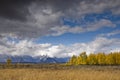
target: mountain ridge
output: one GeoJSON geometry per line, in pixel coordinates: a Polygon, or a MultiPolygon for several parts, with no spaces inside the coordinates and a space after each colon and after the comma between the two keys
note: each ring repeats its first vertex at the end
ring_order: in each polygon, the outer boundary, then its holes
{"type": "Polygon", "coordinates": [[[33,57],[28,55],[19,56],[15,55],[15,56],[10,55],[0,54],[0,63],[5,63],[8,58],[12,60],[12,63],[64,63],[68,61],[69,59],[69,57],[61,58],[53,57],[45,56],[47,55],[33,57]]]}

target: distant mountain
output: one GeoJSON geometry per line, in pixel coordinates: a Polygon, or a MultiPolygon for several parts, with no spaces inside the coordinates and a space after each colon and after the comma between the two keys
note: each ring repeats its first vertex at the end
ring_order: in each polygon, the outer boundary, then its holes
{"type": "Polygon", "coordinates": [[[11,59],[13,63],[64,63],[68,61],[69,59],[69,57],[64,58],[60,58],[45,56],[40,56],[34,57],[26,55],[22,56],[16,56],[6,55],[0,54],[0,63],[5,63],[8,58],[10,58],[11,59]]]}

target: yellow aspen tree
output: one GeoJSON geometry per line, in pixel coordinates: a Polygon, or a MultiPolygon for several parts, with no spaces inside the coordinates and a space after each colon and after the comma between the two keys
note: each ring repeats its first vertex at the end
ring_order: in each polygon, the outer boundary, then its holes
{"type": "Polygon", "coordinates": [[[71,65],[76,65],[77,60],[77,56],[73,55],[69,61],[68,64],[71,65]]]}
{"type": "Polygon", "coordinates": [[[120,52],[118,52],[117,55],[117,61],[119,65],[120,63],[120,52]]]}
{"type": "Polygon", "coordinates": [[[87,64],[87,56],[86,52],[82,52],[80,55],[81,59],[81,64],[87,64]]]}
{"type": "Polygon", "coordinates": [[[77,65],[83,64],[82,63],[82,59],[80,55],[77,57],[77,65]]]}
{"type": "Polygon", "coordinates": [[[87,60],[88,62],[88,64],[93,65],[93,64],[97,64],[97,62],[96,55],[92,53],[88,56],[87,60]]]}
{"type": "Polygon", "coordinates": [[[113,53],[110,53],[106,55],[106,64],[112,65],[115,64],[115,59],[114,61],[113,53]]]}
{"type": "Polygon", "coordinates": [[[115,62],[116,64],[120,64],[120,53],[118,52],[114,52],[114,56],[115,62]]]}
{"type": "Polygon", "coordinates": [[[112,56],[114,61],[115,66],[117,63],[117,56],[116,52],[113,52],[112,56]]]}
{"type": "Polygon", "coordinates": [[[97,57],[98,63],[98,64],[102,65],[106,64],[106,55],[103,53],[98,53],[96,57],[97,57]]]}

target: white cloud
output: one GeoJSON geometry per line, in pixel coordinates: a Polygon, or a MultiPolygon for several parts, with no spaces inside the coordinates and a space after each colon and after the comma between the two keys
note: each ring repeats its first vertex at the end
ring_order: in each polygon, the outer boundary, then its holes
{"type": "Polygon", "coordinates": [[[78,55],[82,52],[86,51],[87,53],[88,54],[94,52],[92,53],[103,52],[107,52],[105,53],[116,51],[120,51],[119,49],[120,45],[120,40],[118,39],[110,39],[103,37],[97,37],[96,39],[90,42],[86,43],[78,43],[72,44],[68,46],[62,44],[54,45],[49,43],[39,44],[33,42],[33,41],[24,40],[17,42],[19,43],[11,42],[10,41],[6,39],[0,40],[0,50],[1,50],[0,54],[15,55],[27,55],[34,56],[47,55],[51,57],[66,57],[74,55],[78,55]]]}
{"type": "Polygon", "coordinates": [[[58,27],[59,26],[51,28],[52,33],[50,35],[54,36],[58,36],[63,34],[66,33],[79,33],[84,32],[83,28],[81,27],[76,27],[78,26],[74,27],[64,26],[58,27]]]}
{"type": "Polygon", "coordinates": [[[88,24],[87,29],[87,31],[94,31],[104,27],[113,27],[113,28],[117,26],[109,20],[103,19],[101,19],[101,20],[94,23],[88,24]]]}
{"type": "Polygon", "coordinates": [[[110,11],[115,15],[120,15],[120,3],[119,5],[120,1],[118,0],[99,0],[101,1],[95,0],[84,0],[79,2],[77,2],[79,3],[75,5],[77,6],[71,7],[69,8],[68,11],[67,15],[75,16],[78,17],[86,15],[84,14],[98,13],[98,14],[108,10],[110,11]]]}
{"type": "Polygon", "coordinates": [[[116,25],[110,21],[108,20],[102,19],[99,21],[95,21],[97,22],[87,24],[85,27],[79,26],[72,27],[66,26],[59,26],[61,27],[58,26],[51,28],[52,33],[48,35],[56,36],[61,35],[65,33],[80,33],[84,32],[95,31],[104,27],[112,27],[112,28],[116,27],[116,25]]]}
{"type": "Polygon", "coordinates": [[[106,36],[104,37],[108,36],[107,37],[113,36],[119,34],[120,34],[120,30],[115,30],[111,32],[105,34],[105,33],[98,35],[100,36],[104,36],[102,37],[106,36]]]}

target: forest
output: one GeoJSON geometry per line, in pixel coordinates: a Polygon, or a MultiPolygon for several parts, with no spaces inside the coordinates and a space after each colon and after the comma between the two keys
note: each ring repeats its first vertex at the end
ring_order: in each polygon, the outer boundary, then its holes
{"type": "Polygon", "coordinates": [[[108,53],[98,53],[94,54],[96,53],[92,53],[88,55],[87,56],[86,52],[83,52],[78,55],[80,56],[73,55],[67,63],[67,65],[119,65],[120,63],[120,52],[113,52],[106,54],[108,53]]]}

